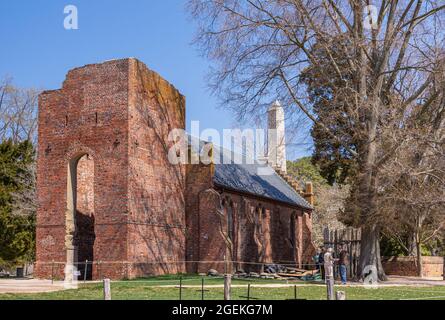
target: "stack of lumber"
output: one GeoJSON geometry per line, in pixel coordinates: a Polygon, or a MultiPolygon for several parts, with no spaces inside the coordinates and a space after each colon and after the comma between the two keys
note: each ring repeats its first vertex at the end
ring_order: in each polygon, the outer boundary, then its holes
{"type": "Polygon", "coordinates": [[[280,276],[283,277],[289,277],[300,278],[302,277],[315,275],[319,271],[316,269],[312,270],[308,270],[295,268],[287,268],[288,272],[285,273],[283,272],[276,273],[280,276]]]}

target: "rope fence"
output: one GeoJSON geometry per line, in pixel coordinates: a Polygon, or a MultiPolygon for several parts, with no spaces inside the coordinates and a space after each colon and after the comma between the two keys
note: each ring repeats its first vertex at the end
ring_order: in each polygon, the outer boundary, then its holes
{"type": "MultiPolygon", "coordinates": [[[[209,299],[215,299],[215,295],[219,294],[226,300],[255,300],[267,298],[267,294],[274,294],[285,300],[302,300],[315,297],[304,290],[306,286],[316,285],[326,287],[323,291],[317,290],[318,298],[326,298],[330,300],[346,300],[346,292],[343,286],[339,286],[339,282],[334,282],[337,278],[332,274],[321,277],[321,272],[318,264],[314,263],[299,264],[287,261],[270,262],[217,260],[191,261],[140,261],[136,263],[128,261],[91,261],[85,260],[69,264],[63,261],[50,261],[38,263],[38,268],[46,268],[48,277],[53,283],[57,280],[66,280],[63,273],[67,266],[75,266],[74,271],[78,273],[74,280],[80,284],[85,283],[103,284],[104,299],[111,299],[114,284],[115,295],[119,296],[119,290],[125,290],[134,284],[137,291],[139,285],[142,291],[150,287],[157,288],[168,291],[172,298],[181,300],[196,299],[204,300],[209,299]],[[131,277],[121,277],[129,274],[130,270],[136,264],[149,265],[161,267],[168,267],[164,270],[180,270],[181,272],[172,273],[166,272],[164,274],[148,273],[131,277]],[[197,272],[185,272],[190,264],[206,267],[197,272]],[[236,269],[235,266],[256,266],[261,272],[236,269]],[[214,265],[219,265],[218,271],[207,268],[214,265]]],[[[445,290],[437,289],[406,288],[390,287],[385,284],[377,287],[383,288],[399,299],[441,299],[445,294],[445,290]]],[[[370,290],[370,296],[376,295],[370,290]]],[[[359,287],[355,282],[354,286],[359,287]]]]}
{"type": "Polygon", "coordinates": [[[299,264],[288,262],[262,262],[213,260],[203,261],[140,261],[136,262],[124,261],[89,261],[87,260],[70,263],[59,261],[41,262],[37,263],[37,268],[40,270],[39,275],[43,273],[46,278],[50,278],[52,281],[64,278],[65,270],[67,266],[72,267],[78,279],[85,282],[89,280],[100,280],[104,278],[124,279],[137,278],[141,278],[158,275],[169,274],[209,274],[214,275],[230,273],[239,278],[265,278],[269,279],[286,278],[300,278],[304,280],[320,280],[321,278],[319,265],[314,263],[299,264]]]}

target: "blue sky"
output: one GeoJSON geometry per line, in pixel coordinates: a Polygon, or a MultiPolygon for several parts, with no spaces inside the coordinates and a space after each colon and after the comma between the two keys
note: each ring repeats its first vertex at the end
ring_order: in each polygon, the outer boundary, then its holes
{"type": "MultiPolygon", "coordinates": [[[[126,57],[135,57],[146,63],[149,68],[157,72],[176,87],[186,97],[187,123],[188,128],[191,120],[200,120],[200,129],[213,128],[220,130],[234,127],[232,116],[228,111],[218,108],[216,98],[212,97],[206,86],[205,76],[209,69],[209,62],[200,56],[196,48],[191,44],[195,30],[195,24],[189,18],[185,10],[185,1],[177,0],[154,1],[150,0],[88,0],[71,1],[59,0],[31,1],[26,0],[0,1],[0,25],[1,39],[0,62],[0,77],[7,75],[12,76],[16,85],[23,87],[33,87],[45,89],[54,89],[60,87],[68,70],[85,64],[126,57]],[[64,30],[63,23],[65,17],[64,6],[74,4],[78,8],[79,30],[64,30]]],[[[304,147],[287,155],[290,159],[310,153],[304,147]]]]}

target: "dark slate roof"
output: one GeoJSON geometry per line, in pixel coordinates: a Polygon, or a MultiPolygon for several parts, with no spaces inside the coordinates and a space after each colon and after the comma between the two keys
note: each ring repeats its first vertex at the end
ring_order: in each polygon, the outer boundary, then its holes
{"type": "MultiPolygon", "coordinates": [[[[258,170],[264,169],[265,165],[253,164],[216,164],[215,168],[214,183],[218,186],[267,198],[298,206],[307,209],[312,209],[311,205],[302,197],[284,180],[275,172],[271,174],[258,174],[258,170]]],[[[270,170],[274,171],[273,169],[269,167],[270,170]]]]}
{"type": "MultiPolygon", "coordinates": [[[[247,161],[243,161],[244,164],[234,164],[233,155],[226,149],[214,146],[214,160],[220,160],[215,162],[215,168],[214,183],[219,187],[266,198],[282,202],[288,204],[306,209],[313,209],[311,205],[301,196],[282,178],[268,165],[262,164],[255,160],[247,161]]],[[[201,140],[199,146],[203,145],[201,140]]]]}

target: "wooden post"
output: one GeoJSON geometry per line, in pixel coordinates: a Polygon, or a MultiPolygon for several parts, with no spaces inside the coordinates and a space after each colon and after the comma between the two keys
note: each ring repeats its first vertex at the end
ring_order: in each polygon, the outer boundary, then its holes
{"type": "Polygon", "coordinates": [[[333,232],[331,229],[329,232],[329,242],[328,246],[331,246],[334,238],[333,236],[333,232]]]}
{"type": "MultiPolygon", "coordinates": [[[[332,253],[334,258],[338,258],[338,233],[337,229],[335,229],[334,234],[334,252],[332,253]]],[[[333,274],[334,279],[338,279],[338,264],[334,264],[333,268],[334,270],[334,276],[333,274]]]]}
{"type": "Polygon", "coordinates": [[[110,283],[110,279],[104,279],[103,282],[103,288],[104,296],[104,300],[111,300],[111,292],[110,283]]]}
{"type": "Polygon", "coordinates": [[[445,257],[444,255],[443,262],[443,272],[442,277],[443,275],[443,280],[445,280],[445,257]]]}
{"type": "Polygon", "coordinates": [[[99,277],[97,277],[99,280],[102,279],[101,272],[101,268],[100,264],[101,266],[101,263],[100,259],[97,263],[97,276],[99,277]]]}
{"type": "Polygon", "coordinates": [[[202,296],[201,297],[203,301],[204,299],[204,277],[202,277],[202,281],[200,282],[202,282],[202,286],[201,290],[202,296]]]}
{"type": "Polygon", "coordinates": [[[327,292],[327,300],[334,300],[334,267],[332,266],[333,267],[327,266],[325,263],[325,277],[327,292]]]}
{"type": "Polygon", "coordinates": [[[327,300],[334,300],[334,280],[333,275],[326,275],[327,294],[327,300]]]}
{"type": "Polygon", "coordinates": [[[298,286],[294,285],[294,299],[297,300],[297,287],[298,286]]]}
{"type": "Polygon", "coordinates": [[[323,232],[323,245],[326,246],[326,244],[328,241],[328,236],[329,234],[328,227],[324,227],[323,232]]]}
{"type": "Polygon", "coordinates": [[[224,300],[231,300],[231,279],[232,275],[230,274],[225,274],[224,277],[224,300]]]}
{"type": "Polygon", "coordinates": [[[54,281],[54,260],[52,260],[51,273],[51,282],[53,285],[54,281]]]}
{"type": "Polygon", "coordinates": [[[179,300],[182,300],[182,277],[180,277],[179,293],[179,300]]]}
{"type": "Polygon", "coordinates": [[[250,283],[248,284],[247,293],[247,300],[250,300],[250,283]]]}
{"type": "Polygon", "coordinates": [[[353,271],[353,228],[351,228],[350,231],[349,248],[349,276],[351,280],[354,276],[353,271]]]}
{"type": "Polygon", "coordinates": [[[336,300],[346,300],[346,296],[345,291],[337,291],[336,294],[336,300]]]}
{"type": "Polygon", "coordinates": [[[84,276],[84,284],[86,281],[87,274],[88,264],[88,260],[85,261],[84,276]]]}

